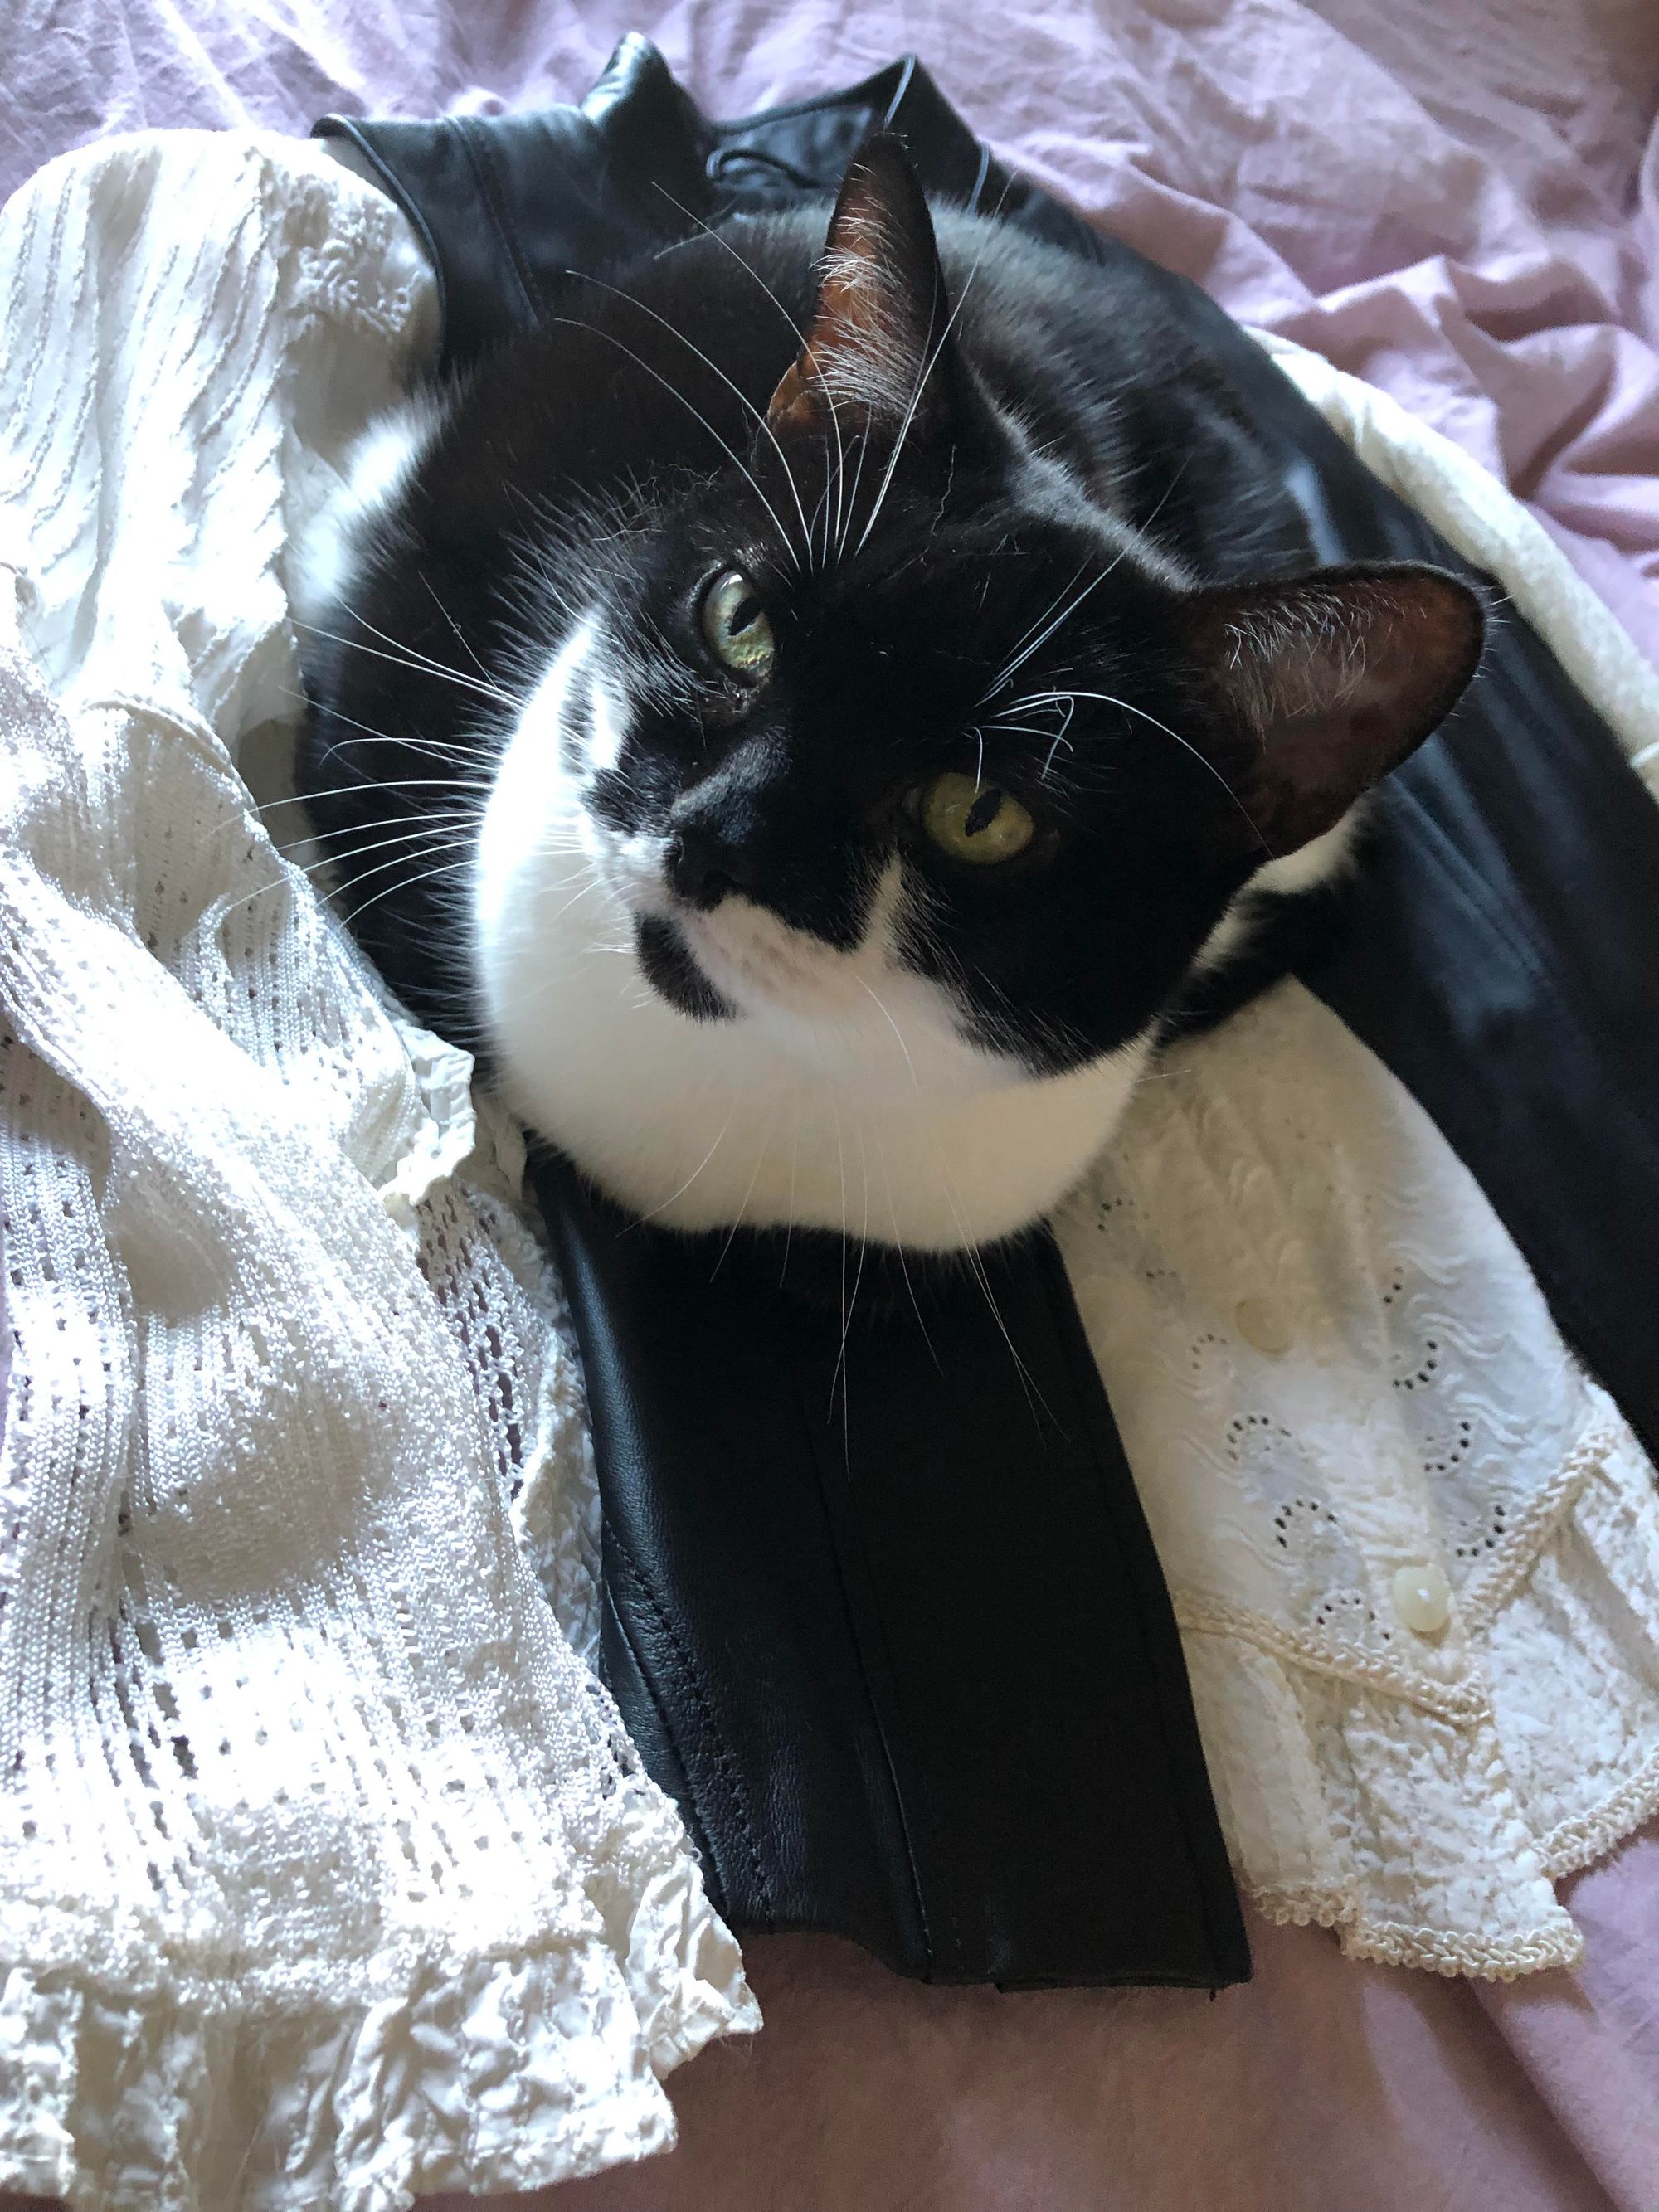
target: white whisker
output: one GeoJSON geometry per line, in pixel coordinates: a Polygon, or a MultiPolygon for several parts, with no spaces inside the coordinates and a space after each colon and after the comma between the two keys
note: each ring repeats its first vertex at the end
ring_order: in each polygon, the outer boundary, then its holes
{"type": "Polygon", "coordinates": [[[649,1212],[639,1216],[631,1226],[636,1227],[656,1218],[684,1196],[711,1162],[721,1142],[729,1130],[736,1112],[735,1104],[702,1161],[675,1192],[649,1212]]]}
{"type": "Polygon", "coordinates": [[[928,378],[936,366],[951,336],[994,233],[994,220],[987,225],[985,236],[934,348],[924,359],[870,516],[854,552],[861,552],[877,521],[891,484],[904,444],[920,404],[928,378]]]}
{"type": "Polygon", "coordinates": [[[1150,724],[1167,736],[1189,754],[1222,787],[1264,849],[1271,854],[1271,850],[1236,793],[1218,768],[1200,750],[1151,713],[1116,696],[1092,690],[1067,690],[1033,695],[1019,703],[1023,705],[1042,704],[1050,700],[1091,700],[1113,706],[1150,724]]]}
{"type": "Polygon", "coordinates": [[[498,687],[466,676],[387,636],[355,610],[348,610],[353,618],[396,651],[383,650],[294,617],[295,626],[342,646],[409,669],[412,672],[436,677],[489,700],[493,703],[514,708],[520,703],[498,687]]]}
{"type": "MultiPolygon", "coordinates": [[[[360,905],[355,907],[343,918],[348,925],[355,924],[363,914],[386,897],[416,887],[435,878],[455,875],[466,868],[471,860],[471,850],[462,852],[456,857],[401,883],[394,882],[360,905]]],[[[370,875],[381,872],[378,870],[368,872],[370,875]]]]}
{"type": "MultiPolygon", "coordinates": [[[[629,303],[648,315],[682,343],[721,380],[750,414],[776,451],[802,526],[807,562],[811,564],[811,535],[796,481],[770,423],[726,373],[713,362],[684,332],[644,302],[588,272],[578,272],[584,280],[629,303]]],[[[780,519],[749,470],[688,399],[671,385],[669,388],[724,447],[765,506],[787,550],[790,544],[780,519]]],[[[653,376],[658,374],[635,354],[635,362],[653,376]]],[[[606,337],[611,334],[595,330],[593,334],[606,337]]]]}

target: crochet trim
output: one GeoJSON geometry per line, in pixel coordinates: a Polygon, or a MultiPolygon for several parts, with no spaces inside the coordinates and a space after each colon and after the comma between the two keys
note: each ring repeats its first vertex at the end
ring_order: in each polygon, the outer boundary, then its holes
{"type": "Polygon", "coordinates": [[[1337,1934],[1345,1955],[1443,1975],[1507,1982],[1547,1969],[1572,1966],[1581,1961],[1585,1946],[1582,1932],[1563,1914],[1561,1926],[1544,1933],[1499,1939],[1366,1919],[1358,1900],[1316,1887],[1260,1888],[1246,1884],[1254,1902],[1277,1925],[1321,1925],[1337,1934]]]}
{"type": "Polygon", "coordinates": [[[1395,1662],[1334,1638],[1290,1629],[1260,1612],[1209,1595],[1182,1590],[1172,1595],[1177,1625],[1186,1632],[1227,1638],[1247,1643],[1281,1662],[1326,1679],[1348,1681],[1395,1698],[1464,1728],[1491,1717],[1490,1702],[1478,1684],[1467,1681],[1440,1683],[1410,1674],[1395,1662]]]}

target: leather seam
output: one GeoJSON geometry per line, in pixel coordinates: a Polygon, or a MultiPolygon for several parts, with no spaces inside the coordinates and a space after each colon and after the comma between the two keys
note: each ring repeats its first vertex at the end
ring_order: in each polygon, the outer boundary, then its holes
{"type": "MultiPolygon", "coordinates": [[[[931,1922],[912,1833],[912,1810],[900,1778],[900,1765],[870,1671],[864,1638],[860,1630],[858,1608],[854,1606],[840,1544],[836,1541],[837,1518],[826,1484],[821,1439],[817,1425],[801,1404],[802,1421],[829,1537],[829,1547],[860,1680],[880,1746],[897,1816],[924,1951],[930,1969],[938,1962],[931,1922]]],[[[959,1959],[963,1947],[946,1883],[946,1914],[959,1959]]]]}
{"type": "Polygon", "coordinates": [[[769,1918],[775,1917],[775,1908],[765,1869],[741,1790],[737,1764],[720,1731],[696,1662],[641,1568],[620,1542],[614,1544],[614,1556],[640,1600],[650,1610],[665,1639],[672,1650],[698,1714],[699,1734],[718,1777],[726,1790],[749,1858],[756,1887],[769,1918]]]}
{"type": "Polygon", "coordinates": [[[700,1800],[668,1713],[651,1684],[649,1674],[629,1619],[617,1601],[614,1589],[607,1586],[601,1590],[601,1602],[605,1618],[612,1624],[627,1652],[684,1779],[684,1788],[692,1803],[678,1808],[701,1857],[708,1862],[714,1881],[719,1883],[720,1875],[700,1800]]]}
{"type": "MultiPolygon", "coordinates": [[[[1147,1605],[1137,1576],[1130,1575],[1135,1630],[1153,1692],[1152,1700],[1170,1803],[1179,1809],[1178,1826],[1183,1854],[1203,1926],[1212,1969],[1211,1987],[1218,1987],[1226,1978],[1223,1962],[1226,1949],[1213,1910],[1209,1884],[1194,1847],[1190,1815],[1176,1778],[1185,1771],[1184,1763],[1177,1759],[1170,1731],[1166,1673],[1147,1637],[1147,1605]]],[[[1098,1427],[1073,1382],[1073,1394],[1077,1400],[1103,1504],[1119,1540],[1126,1567],[1134,1556],[1134,1547],[1121,1543],[1121,1516],[1101,1453],[1098,1427]]],[[[1070,1334],[1064,1324],[1076,1315],[1074,1304],[1069,1317],[1063,1310],[1060,1286],[1068,1282],[1059,1246],[1050,1243],[1050,1266],[1039,1273],[1045,1298],[1060,1327],[1058,1334],[1063,1345],[1070,1334]]],[[[1172,1599],[1164,1584],[1183,1686],[1191,1695],[1172,1599]]],[[[1214,1798],[1194,1715],[1191,1731],[1213,1818],[1214,1798]]],[[[1133,1491],[1133,1474],[1124,1454],[1124,1466],[1133,1491]]],[[[1162,1566],[1152,1548],[1154,1568],[1162,1581],[1162,1566]]]]}
{"type": "Polygon", "coordinates": [[[521,300],[532,325],[544,320],[547,307],[532,270],[525,260],[517,234],[509,217],[489,139],[472,125],[471,118],[456,118],[456,129],[477,181],[483,201],[505,253],[521,300]]]}

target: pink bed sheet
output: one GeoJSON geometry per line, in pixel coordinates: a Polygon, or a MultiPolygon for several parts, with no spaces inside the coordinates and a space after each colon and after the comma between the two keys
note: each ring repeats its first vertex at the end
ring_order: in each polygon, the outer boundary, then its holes
{"type": "MultiPolygon", "coordinates": [[[[153,125],[304,127],[326,109],[414,115],[579,97],[623,29],[645,30],[713,112],[736,113],[851,79],[912,48],[1000,153],[1251,320],[1279,329],[1384,387],[1474,453],[1528,503],[1656,663],[1659,653],[1659,8],[1655,0],[1011,0],[994,7],[898,0],[13,0],[0,14],[0,195],[56,153],[117,131],[153,125]]],[[[1322,1932],[1253,1924],[1258,1978],[1215,2000],[1154,1991],[1006,1996],[903,1984],[846,1947],[794,1937],[754,1943],[750,1960],[769,2022],[757,2045],[712,2050],[673,2082],[685,2140],[672,2159],[548,2192],[547,2212],[1659,2212],[1659,1828],[1570,1886],[1589,1946],[1583,1968],[1492,1989],[1346,1963],[1322,1932]]]]}

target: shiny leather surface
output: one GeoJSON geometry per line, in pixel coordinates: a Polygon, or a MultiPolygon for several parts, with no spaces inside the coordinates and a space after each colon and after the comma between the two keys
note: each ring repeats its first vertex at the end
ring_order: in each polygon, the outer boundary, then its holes
{"type": "Polygon", "coordinates": [[[1179,1644],[1149,1535],[1052,1238],[984,1255],[1006,1340],[980,1284],[963,1270],[911,1267],[911,1297],[866,1301],[842,1344],[840,1304],[781,1289],[781,1239],[672,1235],[629,1219],[585,1189],[568,1163],[545,1155],[532,1165],[580,1334],[604,1493],[605,1669],[648,1768],[678,1798],[725,1910],[744,1928],[828,1929],[853,1936],[895,1967],[936,1980],[1022,1985],[1132,1981],[1218,1985],[1248,1972],[1248,1954],[1190,1709],[1179,1644]]]}
{"type": "MultiPolygon", "coordinates": [[[[765,1240],[678,1239],[623,1224],[558,1160],[540,1160],[536,1182],[567,1274],[587,1370],[605,1506],[605,1666],[646,1764],[682,1805],[722,1903],[740,1928],[813,1927],[852,1936],[902,1971],[948,1981],[1226,1983],[1249,1971],[1165,1591],[1051,1239],[994,1256],[999,1304],[1049,1412],[1035,1416],[977,1288],[930,1285],[924,1305],[942,1370],[899,1305],[854,1328],[847,1345],[847,1425],[841,1425],[839,1318],[780,1291],[765,1240]]],[[[1606,730],[1513,609],[1503,609],[1483,673],[1448,725],[1389,781],[1364,868],[1286,958],[1418,1097],[1476,1175],[1538,1275],[1563,1328],[1656,1453],[1659,1445],[1659,819],[1606,730]]],[[[1068,250],[1132,264],[1200,330],[1275,442],[1328,559],[1420,556],[1469,573],[1433,532],[1368,473],[1246,336],[1206,298],[998,167],[914,62],[899,62],[849,91],[728,125],[702,117],[644,41],[628,40],[582,107],[490,121],[319,125],[355,137],[425,233],[444,282],[447,363],[459,368],[537,314],[544,280],[743,207],[830,189],[869,127],[899,128],[931,192],[1002,211],[1068,250]]]]}

